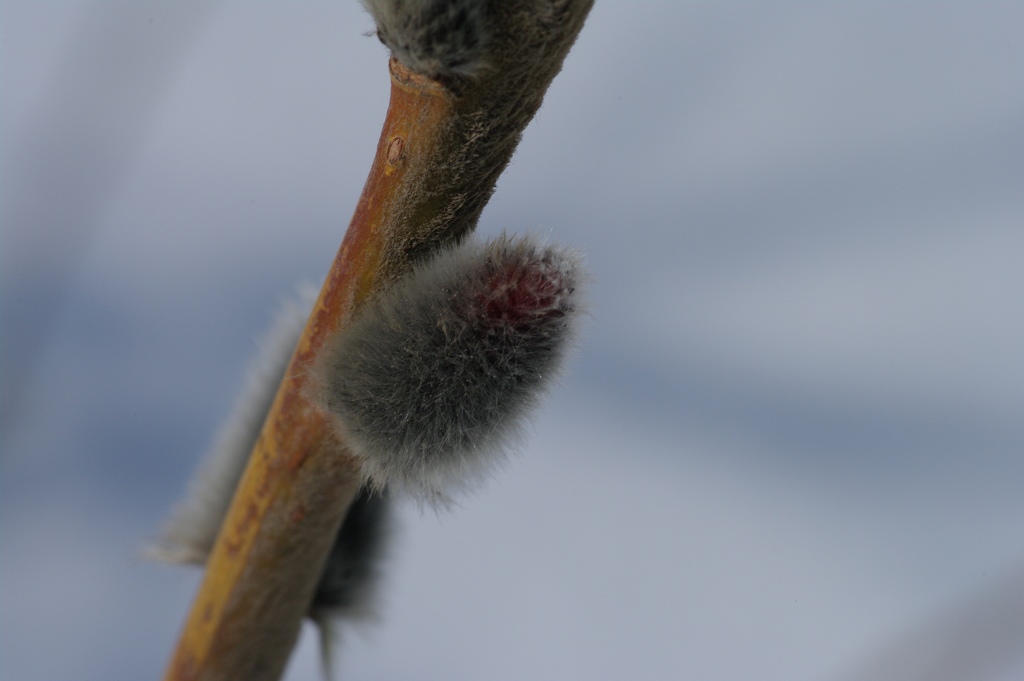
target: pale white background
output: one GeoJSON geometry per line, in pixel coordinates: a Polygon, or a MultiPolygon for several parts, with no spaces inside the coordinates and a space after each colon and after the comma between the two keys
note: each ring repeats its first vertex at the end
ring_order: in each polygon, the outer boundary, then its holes
{"type": "MultiPolygon", "coordinates": [[[[438,516],[405,508],[378,626],[349,635],[339,661],[343,679],[1009,680],[1024,677],[1024,7],[1008,2],[599,2],[482,219],[481,232],[532,231],[582,249],[595,279],[584,345],[512,466],[454,512],[438,516]]],[[[0,467],[0,677],[10,681],[155,679],[161,674],[199,580],[195,571],[145,563],[138,550],[154,535],[241,387],[255,340],[299,281],[321,279],[343,234],[371,161],[388,98],[386,55],[358,2],[7,0],[0,11],[2,95],[2,456],[0,467]]],[[[292,680],[320,678],[313,631],[307,630],[287,675],[292,680]]]]}

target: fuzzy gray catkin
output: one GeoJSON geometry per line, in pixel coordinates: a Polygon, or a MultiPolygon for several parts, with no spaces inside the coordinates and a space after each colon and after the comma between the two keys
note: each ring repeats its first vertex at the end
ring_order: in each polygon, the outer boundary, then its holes
{"type": "MultiPolygon", "coordinates": [[[[164,562],[204,564],[212,548],[280,383],[284,376],[317,294],[316,289],[304,289],[298,301],[287,303],[279,314],[271,331],[261,344],[260,352],[250,370],[250,377],[236,407],[190,486],[186,499],[177,506],[154,546],[146,550],[147,556],[164,562]]],[[[332,546],[307,614],[319,626],[326,671],[330,672],[330,659],[339,623],[373,619],[375,613],[376,595],[391,534],[392,518],[390,496],[385,491],[363,485],[350,507],[332,546]]]]}
{"type": "Polygon", "coordinates": [[[317,295],[316,289],[306,285],[300,291],[297,300],[287,300],[279,311],[272,327],[259,344],[258,352],[248,371],[248,380],[230,416],[221,428],[210,450],[190,484],[186,498],[177,505],[154,546],[147,548],[147,555],[162,562],[204,564],[212,548],[233,496],[303,329],[317,295]]]}
{"type": "Polygon", "coordinates": [[[486,60],[489,38],[485,0],[363,0],[363,4],[376,22],[378,37],[401,63],[415,72],[434,78],[471,77],[487,66],[486,60]]]}
{"type": "Polygon", "coordinates": [[[387,555],[392,536],[392,504],[387,490],[378,490],[368,485],[363,485],[348,510],[327,559],[316,589],[308,614],[320,631],[322,657],[326,676],[331,679],[333,670],[332,654],[336,647],[338,623],[376,618],[377,591],[382,580],[382,564],[387,555]]]}
{"type": "Polygon", "coordinates": [[[342,439],[363,462],[363,471],[376,486],[391,486],[422,500],[446,503],[455,492],[483,477],[501,461],[509,440],[517,434],[526,413],[549,386],[573,340],[581,310],[579,286],[583,277],[577,255],[565,249],[539,245],[529,238],[500,238],[486,245],[472,239],[429,260],[370,303],[351,322],[327,340],[311,368],[315,397],[330,416],[342,439]]]}

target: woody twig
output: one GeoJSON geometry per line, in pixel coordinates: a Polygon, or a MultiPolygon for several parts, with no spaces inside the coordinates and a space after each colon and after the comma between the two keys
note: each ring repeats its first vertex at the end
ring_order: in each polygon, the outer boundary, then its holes
{"type": "Polygon", "coordinates": [[[206,572],[165,676],[166,680],[272,680],[281,677],[332,543],[361,482],[360,463],[328,425],[326,415],[309,399],[308,368],[329,335],[344,325],[362,306],[425,258],[470,233],[513,153],[523,129],[533,117],[585,19],[592,0],[501,0],[472,2],[375,0],[366,4],[377,22],[379,36],[391,49],[391,99],[371,170],[349,227],[276,396],[207,563],[206,572]]]}

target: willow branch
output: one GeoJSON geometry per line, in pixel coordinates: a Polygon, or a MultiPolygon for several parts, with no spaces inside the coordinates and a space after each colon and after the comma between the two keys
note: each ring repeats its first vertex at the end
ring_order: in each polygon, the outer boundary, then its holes
{"type": "Polygon", "coordinates": [[[475,79],[435,79],[415,73],[391,59],[391,100],[370,173],[350,224],[266,420],[208,561],[203,579],[164,679],[169,680],[271,680],[280,678],[296,640],[330,547],[361,482],[359,463],[331,431],[322,412],[307,399],[307,369],[328,336],[344,324],[366,300],[412,268],[416,261],[471,232],[497,181],[583,23],[591,1],[545,2],[510,1],[490,3],[493,38],[486,69],[475,79]]]}

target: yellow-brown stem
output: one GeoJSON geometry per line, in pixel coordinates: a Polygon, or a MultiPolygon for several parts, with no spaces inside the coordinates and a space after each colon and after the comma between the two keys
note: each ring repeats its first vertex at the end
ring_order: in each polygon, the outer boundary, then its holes
{"type": "Polygon", "coordinates": [[[443,84],[415,74],[391,60],[391,100],[371,170],[348,229],[277,394],[208,561],[206,572],[165,676],[166,681],[274,681],[281,676],[334,539],[361,480],[358,462],[339,441],[310,397],[306,369],[321,346],[370,296],[409,270],[418,261],[472,230],[529,121],[533,117],[588,13],[592,0],[504,0],[489,5],[494,31],[490,70],[477,81],[443,84]]]}
{"type": "Polygon", "coordinates": [[[408,170],[433,161],[438,132],[452,114],[448,92],[431,81],[413,76],[393,80],[392,98],[370,175],[346,234],[271,409],[208,562],[206,572],[165,679],[178,681],[197,679],[278,679],[296,638],[333,539],[359,486],[358,463],[332,433],[319,409],[308,401],[305,369],[325,338],[351,315],[383,279],[398,276],[404,263],[400,253],[384,255],[389,245],[405,240],[389,228],[394,204],[408,192],[404,182],[408,170]]]}

